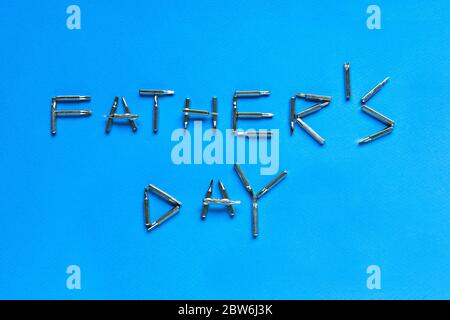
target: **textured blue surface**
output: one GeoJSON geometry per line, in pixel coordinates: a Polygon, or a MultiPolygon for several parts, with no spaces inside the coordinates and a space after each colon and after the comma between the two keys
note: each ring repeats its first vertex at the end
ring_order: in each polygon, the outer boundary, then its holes
{"type": "MultiPolygon", "coordinates": [[[[244,298],[321,298],[391,299],[408,298],[450,298],[449,109],[450,76],[449,1],[380,1],[375,2],[382,10],[382,30],[368,30],[366,24],[367,1],[138,1],[2,1],[0,25],[2,48],[0,55],[2,114],[0,154],[0,298],[244,298]],[[230,128],[232,92],[237,89],[263,89],[272,91],[270,98],[246,102],[249,110],[273,111],[276,117],[263,123],[272,128],[280,128],[280,170],[289,170],[288,178],[260,200],[260,238],[251,238],[250,200],[230,165],[173,165],[170,159],[172,130],[181,126],[181,110],[186,96],[192,97],[192,106],[208,108],[212,95],[219,97],[219,129],[230,128]],[[288,127],[288,105],[291,94],[302,91],[333,95],[332,105],[307,120],[328,142],[321,148],[298,127],[291,138],[288,127]],[[182,210],[177,216],[150,234],[144,231],[142,212],[142,189],[149,182],[161,187],[183,202],[182,210]],[[91,118],[59,120],[57,137],[50,136],[49,111],[51,97],[58,94],[90,94],[94,99],[87,105],[95,112],[91,118]],[[387,75],[392,79],[369,105],[397,121],[397,128],[391,135],[361,148],[355,141],[381,128],[380,124],[361,112],[358,98],[387,75]],[[243,200],[233,220],[224,213],[210,213],[206,221],[200,221],[201,200],[211,179],[222,179],[232,198],[243,200]],[[104,133],[105,119],[115,94],[125,96],[132,111],[140,114],[138,133],[132,134],[128,126],[115,125],[109,137],[104,133]],[[177,95],[160,100],[160,133],[152,134],[152,99],[138,97],[138,88],[174,89],[177,95]],[[82,30],[66,29],[66,7],[72,3],[82,7],[82,30]],[[66,267],[72,264],[81,266],[82,290],[66,289],[66,267]],[[382,269],[382,290],[368,290],[366,268],[374,263],[382,269]],[[349,103],[344,100],[342,63],[351,61],[353,97],[349,103]]],[[[273,177],[259,175],[259,165],[243,165],[251,184],[258,190],[273,177]]],[[[220,195],[215,182],[214,195],[220,195]]]]}

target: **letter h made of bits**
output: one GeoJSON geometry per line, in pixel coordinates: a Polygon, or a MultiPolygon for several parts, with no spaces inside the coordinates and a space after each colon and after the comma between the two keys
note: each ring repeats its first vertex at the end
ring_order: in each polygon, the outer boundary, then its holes
{"type": "Polygon", "coordinates": [[[194,115],[207,116],[211,115],[212,125],[213,129],[217,129],[217,118],[218,114],[217,109],[217,98],[215,95],[212,99],[211,106],[212,111],[210,112],[206,110],[194,109],[191,108],[190,104],[191,100],[190,98],[186,98],[184,108],[182,109],[183,117],[183,124],[184,130],[187,130],[189,123],[191,114],[194,115]]]}

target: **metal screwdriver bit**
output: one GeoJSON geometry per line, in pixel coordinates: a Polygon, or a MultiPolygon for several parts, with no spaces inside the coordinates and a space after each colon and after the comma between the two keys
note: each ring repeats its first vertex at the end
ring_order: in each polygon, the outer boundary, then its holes
{"type": "MultiPolygon", "coordinates": [[[[209,206],[207,202],[206,204],[204,200],[201,214],[201,218],[204,219],[205,219],[208,211],[209,206]]],[[[211,179],[210,184],[206,193],[205,198],[210,198],[212,194],[213,180],[212,181],[211,179]]]]}
{"type": "Polygon", "coordinates": [[[149,209],[149,201],[147,188],[145,188],[144,191],[144,208],[145,224],[148,228],[150,226],[149,209]]]}
{"type": "Polygon", "coordinates": [[[215,112],[208,112],[210,111],[195,109],[185,108],[181,111],[184,113],[189,113],[201,115],[211,115],[216,116],[219,115],[215,112]]]}
{"type": "Polygon", "coordinates": [[[106,133],[109,133],[111,129],[113,121],[113,117],[112,117],[116,112],[119,98],[116,96],[114,99],[110,112],[109,117],[107,123],[106,129],[106,133]]]}
{"type": "Polygon", "coordinates": [[[290,104],[290,134],[292,135],[294,131],[295,125],[295,97],[291,97],[290,104]]]}
{"type": "Polygon", "coordinates": [[[255,239],[258,235],[258,206],[257,199],[256,197],[252,197],[252,229],[253,237],[255,237],[255,239]]]}
{"type": "Polygon", "coordinates": [[[249,193],[252,198],[254,197],[254,194],[253,190],[245,176],[240,167],[238,164],[235,164],[234,167],[238,175],[245,186],[246,189],[249,193]]]}
{"type": "Polygon", "coordinates": [[[51,134],[56,134],[56,98],[52,98],[51,111],[51,134]]]}
{"type": "Polygon", "coordinates": [[[147,187],[147,189],[152,191],[156,194],[160,196],[162,198],[166,200],[170,203],[177,206],[181,206],[181,202],[177,200],[173,197],[168,194],[155,186],[151,184],[150,183],[147,187]]]}
{"type": "MultiPolygon", "coordinates": [[[[189,114],[188,112],[184,112],[183,123],[184,121],[184,129],[186,130],[188,125],[189,119],[189,114]]],[[[188,110],[190,106],[190,98],[186,98],[185,101],[185,106],[184,110],[188,110]]]]}
{"type": "MultiPolygon", "coordinates": [[[[203,203],[205,207],[205,205],[214,204],[218,204],[230,206],[234,204],[241,204],[241,201],[237,200],[223,199],[218,199],[212,198],[206,197],[208,198],[204,198],[203,203]]],[[[203,219],[203,214],[202,217],[203,219]]]]}
{"type": "Polygon", "coordinates": [[[236,115],[237,118],[269,118],[273,117],[273,113],[255,112],[237,112],[236,115]]]}
{"type": "MultiPolygon", "coordinates": [[[[225,187],[221,181],[220,180],[218,181],[219,187],[219,188],[224,199],[229,199],[229,196],[227,191],[225,187]]],[[[230,205],[228,205],[230,216],[234,217],[233,216],[235,215],[235,211],[231,203],[230,205]]]]}
{"type": "Polygon", "coordinates": [[[234,95],[233,100],[233,113],[232,126],[233,132],[236,131],[237,121],[237,97],[238,96],[234,95]]]}
{"type": "Polygon", "coordinates": [[[329,102],[323,102],[314,105],[307,109],[296,114],[296,117],[302,118],[305,117],[326,107],[331,103],[329,102]]]}
{"type": "Polygon", "coordinates": [[[346,100],[349,100],[351,95],[350,77],[350,63],[346,63],[344,64],[345,82],[345,90],[346,100]]]}
{"type": "Polygon", "coordinates": [[[215,95],[212,99],[212,115],[213,115],[212,119],[212,123],[213,129],[216,129],[217,127],[217,98],[215,95]]]}
{"type": "Polygon", "coordinates": [[[389,81],[390,77],[386,77],[383,81],[378,84],[365,95],[361,100],[362,103],[365,103],[371,99],[385,84],[389,81]]]}
{"type": "Polygon", "coordinates": [[[388,126],[394,126],[395,122],[392,120],[373,109],[367,106],[368,105],[363,105],[362,107],[362,111],[363,111],[372,117],[387,125],[388,126]]]}
{"type": "Polygon", "coordinates": [[[272,131],[237,131],[234,133],[238,136],[252,137],[256,137],[263,136],[270,138],[272,137],[272,131]]]}
{"type": "Polygon", "coordinates": [[[92,114],[92,111],[90,110],[56,110],[55,113],[58,116],[87,116],[92,114]]]}
{"type": "Polygon", "coordinates": [[[160,96],[165,95],[174,95],[175,93],[175,91],[171,90],[164,90],[146,89],[141,89],[140,88],[139,93],[141,96],[152,96],[156,95],[160,96]]]}
{"type": "Polygon", "coordinates": [[[325,143],[325,139],[324,139],[319,135],[310,127],[300,118],[295,119],[302,129],[303,129],[317,142],[322,145],[325,143]]]}
{"type": "Polygon", "coordinates": [[[145,89],[140,89],[138,93],[142,96],[153,96],[154,100],[154,104],[153,113],[154,117],[153,118],[153,130],[155,134],[158,130],[158,106],[159,108],[158,102],[159,96],[175,95],[174,94],[176,93],[172,90],[165,90],[145,89]]]}
{"type": "Polygon", "coordinates": [[[74,102],[89,101],[91,100],[91,96],[81,95],[58,95],[60,96],[55,96],[54,99],[58,102],[74,102]]]}
{"type": "Polygon", "coordinates": [[[359,144],[364,144],[375,140],[388,134],[392,132],[394,128],[394,126],[388,126],[380,131],[367,137],[363,138],[358,141],[359,144]]]}
{"type": "Polygon", "coordinates": [[[326,96],[313,94],[297,93],[296,96],[297,98],[301,98],[308,101],[321,102],[331,102],[332,97],[330,96],[326,96]]]}
{"type": "Polygon", "coordinates": [[[272,188],[284,178],[286,177],[287,173],[287,171],[284,171],[274,179],[261,190],[256,196],[257,199],[259,199],[268,191],[272,188]]]}
{"type": "Polygon", "coordinates": [[[123,114],[117,114],[117,113],[108,116],[108,119],[122,119],[135,120],[139,118],[140,117],[136,114],[125,113],[123,114]]]}
{"type": "Polygon", "coordinates": [[[171,209],[165,214],[154,222],[151,223],[147,230],[150,231],[170,218],[180,211],[180,206],[177,205],[171,209]]]}
{"type": "Polygon", "coordinates": [[[270,95],[270,91],[260,90],[252,90],[248,91],[237,91],[235,92],[235,96],[240,97],[251,97],[266,96],[270,95]]]}
{"type": "Polygon", "coordinates": [[[158,130],[158,106],[159,108],[158,101],[158,95],[154,95],[154,100],[153,117],[153,131],[156,133],[158,130]]]}
{"type": "MultiPolygon", "coordinates": [[[[122,97],[122,101],[124,108],[126,114],[130,114],[130,110],[126,101],[124,97],[122,97]]],[[[133,131],[137,131],[137,127],[134,120],[133,119],[129,119],[129,121],[133,131]]]]}

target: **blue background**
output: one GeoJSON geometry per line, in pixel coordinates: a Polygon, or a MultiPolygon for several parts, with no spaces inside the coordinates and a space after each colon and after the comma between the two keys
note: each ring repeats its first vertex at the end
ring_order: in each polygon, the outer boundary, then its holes
{"type": "MultiPolygon", "coordinates": [[[[143,298],[344,299],[450,298],[449,110],[450,76],[449,1],[375,1],[382,11],[382,30],[367,29],[367,1],[94,1],[1,1],[0,29],[2,48],[0,52],[2,123],[0,127],[0,298],[143,298]],[[251,238],[251,201],[230,165],[173,165],[170,159],[172,130],[182,125],[181,109],[187,96],[192,98],[192,107],[209,108],[211,96],[219,97],[219,130],[231,127],[231,100],[234,90],[269,89],[273,94],[267,99],[245,101],[245,109],[275,112],[275,118],[256,125],[280,129],[280,170],[288,169],[287,179],[260,200],[260,238],[251,238]],[[299,91],[333,95],[332,105],[307,119],[308,123],[328,141],[322,148],[297,126],[293,136],[289,136],[288,113],[289,97],[299,91]],[[144,232],[141,191],[149,182],[157,185],[183,202],[180,214],[150,233],[144,232]],[[86,94],[94,96],[90,104],[68,105],[62,107],[87,107],[95,112],[89,119],[59,119],[57,137],[50,136],[50,98],[59,94],[86,94]],[[387,75],[392,79],[369,104],[398,123],[393,133],[366,146],[358,146],[356,140],[383,128],[380,124],[360,111],[359,98],[387,75]],[[216,179],[222,179],[232,198],[243,200],[233,220],[225,212],[211,212],[205,222],[200,220],[201,201],[211,179],[215,179],[214,195],[220,195],[216,179]],[[126,126],[114,125],[110,136],[105,135],[105,119],[115,95],[125,96],[132,111],[140,115],[136,135],[126,126]],[[175,89],[177,95],[160,99],[160,130],[156,136],[152,131],[152,99],[138,97],[139,88],[175,89]],[[66,289],[66,268],[73,263],[82,267],[82,290],[66,289]],[[382,290],[368,290],[366,268],[375,263],[382,271],[382,290]],[[81,30],[68,30],[66,9],[71,3],[81,6],[81,30]],[[342,63],[351,61],[352,101],[345,102],[342,63]]],[[[243,165],[243,169],[254,188],[261,189],[272,177],[259,175],[260,165],[243,165]]],[[[169,208],[158,200],[154,205],[159,213],[169,208]]],[[[297,102],[297,112],[307,105],[297,102]]]]}

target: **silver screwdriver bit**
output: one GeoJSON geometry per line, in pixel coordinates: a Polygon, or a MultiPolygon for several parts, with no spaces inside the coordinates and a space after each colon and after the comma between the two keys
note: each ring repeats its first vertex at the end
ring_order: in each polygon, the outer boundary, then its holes
{"type": "Polygon", "coordinates": [[[267,192],[272,188],[284,178],[286,177],[287,173],[287,171],[284,171],[279,175],[262,189],[256,196],[257,199],[259,199],[267,192]]]}
{"type": "MultiPolygon", "coordinates": [[[[183,122],[184,124],[184,129],[187,130],[187,128],[189,121],[189,114],[188,112],[184,112],[183,122]]],[[[190,98],[186,98],[185,101],[185,108],[182,110],[188,110],[190,106],[190,98]]]]}
{"type": "Polygon", "coordinates": [[[390,77],[386,77],[385,79],[378,84],[372,89],[361,99],[361,103],[365,103],[371,99],[390,79],[390,77]]]}
{"type": "Polygon", "coordinates": [[[152,191],[156,194],[160,196],[162,198],[166,200],[170,203],[177,206],[181,206],[181,202],[177,200],[173,197],[168,194],[155,186],[151,184],[150,183],[147,187],[147,189],[152,191]]]}
{"type": "Polygon", "coordinates": [[[394,121],[383,115],[375,110],[365,105],[362,106],[362,111],[374,118],[387,125],[388,126],[392,126],[396,123],[394,121]]]}
{"type": "Polygon", "coordinates": [[[302,118],[305,117],[326,107],[331,103],[329,102],[323,102],[314,105],[307,109],[296,114],[296,117],[302,118]]]}
{"type": "Polygon", "coordinates": [[[227,205],[228,206],[236,204],[241,204],[241,201],[237,200],[223,199],[218,199],[212,198],[206,197],[208,198],[204,198],[203,203],[204,205],[215,204],[227,205]]]}
{"type": "Polygon", "coordinates": [[[149,209],[149,201],[147,188],[145,188],[144,191],[144,210],[145,224],[148,228],[150,226],[149,209]]]}
{"type": "Polygon", "coordinates": [[[236,91],[235,94],[236,97],[251,97],[266,96],[270,95],[270,91],[260,90],[251,90],[249,91],[236,91]]]}
{"type": "Polygon", "coordinates": [[[123,114],[117,114],[117,113],[108,116],[108,119],[122,119],[135,120],[139,118],[140,117],[136,114],[125,113],[123,114]]]}
{"type": "Polygon", "coordinates": [[[153,117],[153,131],[156,133],[158,130],[158,109],[159,105],[158,104],[158,99],[159,101],[158,95],[154,95],[153,99],[154,99],[153,117]]]}
{"type": "Polygon", "coordinates": [[[258,235],[258,206],[257,199],[256,197],[252,197],[252,229],[253,237],[255,237],[255,239],[258,235]]]}
{"type": "MultiPolygon", "coordinates": [[[[126,101],[124,97],[122,97],[122,101],[124,108],[126,114],[130,114],[130,110],[126,101]]],[[[137,127],[134,120],[133,119],[129,119],[129,121],[133,131],[137,131],[137,127]]]]}
{"type": "Polygon", "coordinates": [[[81,95],[60,95],[54,97],[57,102],[74,102],[89,101],[91,100],[91,96],[81,95]]]}
{"type": "Polygon", "coordinates": [[[112,117],[116,112],[119,98],[116,96],[114,99],[110,112],[109,117],[107,123],[106,129],[106,133],[109,133],[111,129],[113,121],[113,117],[112,117]]]}
{"type": "Polygon", "coordinates": [[[234,95],[233,100],[233,112],[232,127],[234,133],[236,131],[237,121],[237,97],[238,96],[234,95]]]}
{"type": "Polygon", "coordinates": [[[212,123],[213,129],[216,129],[217,127],[217,98],[215,95],[212,99],[212,123]]]}
{"type": "Polygon", "coordinates": [[[55,113],[58,116],[85,116],[92,115],[92,111],[90,110],[56,110],[55,113]]]}
{"type": "Polygon", "coordinates": [[[255,137],[264,136],[270,138],[272,137],[272,131],[237,131],[235,132],[236,136],[255,137]]]}
{"type": "Polygon", "coordinates": [[[313,94],[297,93],[296,96],[297,98],[301,98],[308,101],[321,102],[331,102],[332,97],[330,96],[326,96],[313,94]]]}
{"type": "Polygon", "coordinates": [[[319,135],[310,127],[300,118],[295,119],[302,129],[303,129],[317,142],[322,145],[325,143],[325,139],[324,139],[319,135]]]}
{"type": "MultiPolygon", "coordinates": [[[[218,181],[219,187],[219,188],[224,199],[229,199],[229,196],[227,191],[225,187],[221,181],[220,180],[218,181]]],[[[233,217],[235,215],[235,211],[232,205],[231,204],[228,206],[230,215],[231,216],[233,217]]]]}
{"type": "Polygon", "coordinates": [[[385,128],[376,133],[364,138],[361,139],[357,142],[360,144],[364,144],[373,141],[386,135],[392,132],[394,128],[394,126],[389,126],[385,128]]]}
{"type": "MultiPolygon", "coordinates": [[[[204,219],[205,219],[208,211],[209,206],[207,202],[206,204],[204,200],[201,214],[201,218],[204,219]]],[[[205,198],[210,198],[212,194],[213,180],[211,180],[205,196],[205,198]]]]}
{"type": "Polygon", "coordinates": [[[152,96],[156,95],[160,96],[165,95],[174,95],[175,93],[175,91],[171,90],[164,90],[146,89],[141,89],[140,88],[139,93],[141,96],[152,96]]]}
{"type": "Polygon", "coordinates": [[[56,98],[52,98],[51,111],[51,134],[56,134],[56,98]]]}
{"type": "Polygon", "coordinates": [[[291,97],[290,102],[290,134],[292,135],[294,131],[295,125],[295,97],[291,97]]]}
{"type": "Polygon", "coordinates": [[[245,176],[240,167],[238,164],[235,164],[234,167],[238,175],[245,186],[246,189],[249,193],[252,198],[254,197],[254,194],[253,190],[245,176]]]}
{"type": "Polygon", "coordinates": [[[255,112],[237,112],[236,115],[237,118],[269,118],[273,117],[273,113],[255,112]]]}
{"type": "Polygon", "coordinates": [[[177,205],[171,209],[165,214],[154,222],[151,223],[147,230],[150,231],[164,222],[179,212],[180,208],[181,207],[177,205]]]}
{"type": "Polygon", "coordinates": [[[215,112],[210,112],[206,110],[193,109],[187,108],[185,108],[181,111],[184,113],[190,113],[200,115],[212,115],[216,116],[219,115],[215,112]]]}
{"type": "Polygon", "coordinates": [[[349,100],[351,95],[350,77],[350,63],[346,63],[344,64],[345,82],[345,92],[346,100],[349,100]]]}

